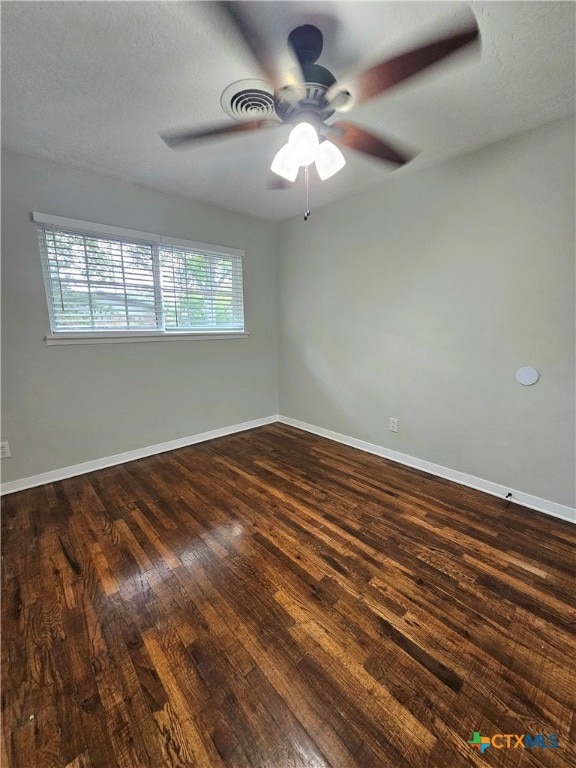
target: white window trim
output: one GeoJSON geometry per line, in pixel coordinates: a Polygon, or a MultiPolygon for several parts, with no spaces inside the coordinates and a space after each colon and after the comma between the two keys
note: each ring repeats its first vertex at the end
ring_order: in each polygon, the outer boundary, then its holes
{"type": "Polygon", "coordinates": [[[48,346],[90,345],[95,344],[140,343],[164,341],[201,340],[207,340],[216,339],[221,340],[246,338],[250,335],[248,331],[196,332],[151,332],[147,333],[137,332],[132,333],[119,331],[105,334],[72,334],[62,333],[47,335],[44,340],[48,346]]]}
{"type": "MultiPolygon", "coordinates": [[[[179,331],[151,331],[141,332],[119,331],[97,332],[87,331],[83,333],[54,332],[43,337],[47,346],[104,344],[109,343],[142,343],[164,341],[231,339],[246,338],[250,335],[248,331],[179,331]]],[[[109,225],[102,224],[32,211],[31,218],[34,223],[66,228],[92,234],[108,235],[145,241],[159,245],[170,245],[201,250],[218,254],[245,256],[245,250],[211,244],[109,225]]]]}

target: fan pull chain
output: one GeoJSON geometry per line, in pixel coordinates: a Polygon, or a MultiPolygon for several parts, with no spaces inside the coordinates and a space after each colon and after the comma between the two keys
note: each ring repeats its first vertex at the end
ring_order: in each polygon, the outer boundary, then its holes
{"type": "Polygon", "coordinates": [[[307,221],[310,215],[309,202],[309,170],[308,166],[305,166],[304,171],[306,195],[306,210],[304,214],[304,221],[307,221]]]}

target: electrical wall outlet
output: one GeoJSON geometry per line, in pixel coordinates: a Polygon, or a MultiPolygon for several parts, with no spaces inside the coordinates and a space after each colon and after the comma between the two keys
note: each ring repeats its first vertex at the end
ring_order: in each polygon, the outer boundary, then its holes
{"type": "Polygon", "coordinates": [[[391,417],[389,421],[389,430],[393,432],[398,432],[398,418],[391,417]]]}
{"type": "Polygon", "coordinates": [[[1,442],[0,443],[0,458],[7,458],[11,456],[9,445],[7,441],[3,441],[1,442]]]}

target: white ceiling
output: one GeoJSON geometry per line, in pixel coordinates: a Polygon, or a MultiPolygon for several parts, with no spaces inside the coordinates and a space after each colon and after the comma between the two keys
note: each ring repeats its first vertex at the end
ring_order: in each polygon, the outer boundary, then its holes
{"type": "MultiPolygon", "coordinates": [[[[159,131],[182,127],[199,128],[232,121],[220,108],[220,93],[234,80],[263,77],[236,33],[213,2],[2,2],[2,144],[8,149],[74,164],[116,178],[183,195],[228,209],[272,220],[290,217],[304,211],[304,189],[300,178],[289,192],[266,189],[270,161],[286,137],[286,127],[207,142],[182,152],[171,151],[158,136],[159,131]]],[[[480,26],[482,46],[480,55],[460,54],[350,112],[346,118],[420,152],[410,164],[398,170],[346,149],[347,166],[325,183],[316,179],[311,189],[311,204],[316,207],[375,184],[394,183],[395,178],[574,112],[575,66],[575,4],[571,2],[328,2],[255,2],[257,23],[276,50],[284,46],[289,30],[302,23],[316,23],[325,35],[324,51],[319,61],[339,78],[448,31],[472,10],[480,26]]]]}

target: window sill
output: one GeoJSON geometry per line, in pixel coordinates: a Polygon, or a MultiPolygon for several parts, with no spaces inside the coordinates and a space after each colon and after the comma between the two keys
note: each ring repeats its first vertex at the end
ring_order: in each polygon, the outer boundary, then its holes
{"type": "Polygon", "coordinates": [[[44,338],[47,346],[56,345],[79,345],[133,343],[200,340],[230,339],[245,338],[249,336],[249,332],[243,331],[224,331],[222,332],[185,332],[163,333],[120,333],[98,334],[67,334],[63,333],[48,335],[44,338]]]}

